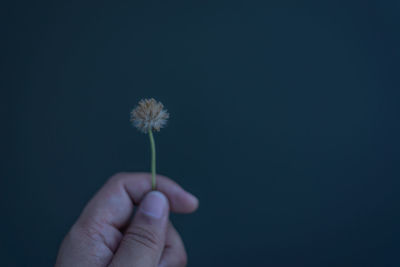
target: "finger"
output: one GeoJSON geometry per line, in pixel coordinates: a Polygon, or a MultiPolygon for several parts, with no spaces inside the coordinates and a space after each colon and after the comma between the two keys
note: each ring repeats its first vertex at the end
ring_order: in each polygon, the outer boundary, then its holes
{"type": "Polygon", "coordinates": [[[132,222],[126,231],[113,259],[110,266],[123,266],[148,267],[157,266],[163,251],[165,244],[168,222],[169,207],[167,198],[160,192],[156,191],[152,191],[145,196],[142,202],[141,202],[132,222]]]}
{"type": "MultiPolygon", "coordinates": [[[[112,177],[99,191],[91,200],[85,208],[78,220],[74,225],[64,240],[60,249],[59,260],[56,262],[64,262],[68,260],[86,261],[85,266],[104,266],[109,263],[122,238],[121,228],[128,224],[132,214],[134,205],[140,203],[144,195],[151,190],[151,176],[146,173],[120,173],[112,177]]],[[[173,181],[163,176],[159,175],[157,177],[158,190],[163,193],[169,200],[169,204],[172,211],[187,213],[192,212],[198,207],[198,200],[192,195],[184,190],[173,181]]],[[[56,266],[63,266],[59,264],[56,266]]]]}
{"type": "MultiPolygon", "coordinates": [[[[84,220],[88,218],[97,219],[115,226],[118,228],[126,224],[132,212],[133,205],[139,203],[144,195],[151,190],[151,176],[147,173],[120,173],[111,178],[95,196],[89,203],[81,215],[81,219],[84,220]]],[[[196,210],[198,206],[198,201],[196,197],[182,189],[180,186],[168,178],[157,174],[157,190],[165,194],[169,201],[171,211],[181,213],[190,213],[196,210]]]]}
{"type": "Polygon", "coordinates": [[[167,233],[166,242],[165,246],[160,262],[159,267],[182,267],[186,266],[187,262],[187,256],[183,242],[179,234],[174,227],[170,221],[169,223],[167,233]]]}

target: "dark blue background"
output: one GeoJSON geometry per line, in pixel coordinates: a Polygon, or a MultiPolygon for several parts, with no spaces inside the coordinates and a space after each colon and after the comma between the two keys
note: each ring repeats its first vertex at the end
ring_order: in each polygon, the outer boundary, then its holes
{"type": "Polygon", "coordinates": [[[61,240],[88,200],[110,175],[119,171],[141,171],[149,169],[149,146],[147,138],[129,125],[129,112],[141,97],[154,97],[163,102],[171,113],[170,125],[156,136],[159,170],[199,196],[202,205],[195,215],[175,215],[173,219],[186,244],[191,266],[400,266],[399,204],[400,168],[399,115],[400,5],[398,1],[284,1],[267,1],[15,1],[1,6],[1,176],[1,238],[0,249],[2,266],[52,266],[61,240]]]}

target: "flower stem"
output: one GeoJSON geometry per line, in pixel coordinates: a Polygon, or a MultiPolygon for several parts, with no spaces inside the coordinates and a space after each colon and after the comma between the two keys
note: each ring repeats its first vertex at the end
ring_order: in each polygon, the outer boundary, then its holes
{"type": "Polygon", "coordinates": [[[153,135],[151,128],[149,128],[148,132],[150,140],[151,148],[151,170],[152,178],[151,182],[152,186],[152,190],[156,190],[156,154],[155,143],[153,135]]]}

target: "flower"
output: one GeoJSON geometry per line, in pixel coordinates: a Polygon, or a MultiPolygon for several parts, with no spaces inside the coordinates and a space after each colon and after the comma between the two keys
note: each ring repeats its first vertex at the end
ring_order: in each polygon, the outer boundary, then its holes
{"type": "Polygon", "coordinates": [[[148,99],[144,99],[140,100],[138,106],[133,109],[131,113],[131,121],[136,128],[144,133],[146,133],[150,130],[160,131],[166,124],[169,117],[168,111],[163,109],[164,107],[162,103],[157,101],[153,98],[148,99]]]}

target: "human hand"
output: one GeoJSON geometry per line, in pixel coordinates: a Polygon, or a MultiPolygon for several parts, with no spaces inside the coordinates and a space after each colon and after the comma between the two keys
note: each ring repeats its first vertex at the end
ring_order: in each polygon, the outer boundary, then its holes
{"type": "Polygon", "coordinates": [[[184,190],[174,182],[166,177],[158,176],[157,181],[158,191],[151,191],[150,175],[143,173],[121,173],[112,177],[89,202],[78,219],[62,242],[55,266],[60,267],[83,266],[87,267],[96,266],[103,266],[168,267],[178,267],[186,265],[187,258],[184,246],[180,236],[169,221],[169,210],[179,213],[190,213],[196,210],[198,206],[198,199],[184,190]],[[132,220],[133,211],[136,206],[134,215],[132,220]]]}

